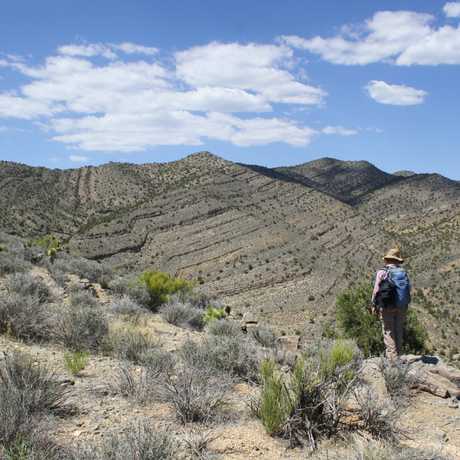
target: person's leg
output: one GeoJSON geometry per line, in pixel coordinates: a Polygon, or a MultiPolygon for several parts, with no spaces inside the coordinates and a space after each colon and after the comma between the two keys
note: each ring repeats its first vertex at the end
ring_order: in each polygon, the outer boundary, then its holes
{"type": "Polygon", "coordinates": [[[398,356],[402,353],[403,345],[404,331],[406,319],[406,309],[398,309],[395,315],[394,327],[396,347],[398,356]]]}
{"type": "Polygon", "coordinates": [[[381,314],[383,336],[385,348],[386,348],[386,356],[388,360],[393,361],[397,359],[398,355],[395,332],[395,315],[394,310],[383,310],[381,314]]]}

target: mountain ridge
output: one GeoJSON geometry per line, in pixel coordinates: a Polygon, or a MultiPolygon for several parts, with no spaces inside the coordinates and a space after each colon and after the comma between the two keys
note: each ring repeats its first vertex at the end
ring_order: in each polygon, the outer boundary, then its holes
{"type": "Polygon", "coordinates": [[[174,162],[137,164],[114,163],[68,170],[52,170],[2,162],[0,168],[0,229],[27,238],[53,233],[64,241],[67,251],[92,259],[105,262],[120,271],[139,271],[147,268],[165,271],[187,278],[198,279],[203,290],[222,299],[240,313],[248,311],[288,328],[311,321],[312,334],[316,334],[333,315],[335,295],[352,283],[371,275],[373,270],[381,265],[381,255],[390,245],[399,244],[406,256],[418,292],[428,293],[440,313],[430,329],[438,336],[441,322],[446,327],[447,335],[458,342],[459,320],[443,321],[444,309],[455,311],[449,293],[453,291],[460,268],[460,183],[436,174],[419,174],[397,179],[364,161],[345,165],[338,160],[329,159],[305,166],[300,172],[231,162],[208,152],[200,152],[174,162]]]}

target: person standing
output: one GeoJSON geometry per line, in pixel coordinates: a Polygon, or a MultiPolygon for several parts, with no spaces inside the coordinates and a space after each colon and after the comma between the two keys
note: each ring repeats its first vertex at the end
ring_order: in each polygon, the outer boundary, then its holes
{"type": "Polygon", "coordinates": [[[384,255],[383,259],[385,264],[383,268],[377,271],[374,286],[372,297],[373,311],[380,317],[382,324],[383,337],[387,359],[394,362],[399,359],[402,352],[404,332],[407,311],[411,298],[410,293],[411,287],[409,278],[402,265],[404,261],[401,255],[399,248],[392,248],[384,255]]]}

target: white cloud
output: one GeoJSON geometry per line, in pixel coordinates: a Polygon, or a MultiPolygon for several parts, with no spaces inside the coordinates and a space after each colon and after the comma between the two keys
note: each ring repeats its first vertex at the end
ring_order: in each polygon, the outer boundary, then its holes
{"type": "Polygon", "coordinates": [[[374,81],[369,82],[366,88],[371,98],[378,102],[383,104],[403,106],[422,104],[428,92],[403,85],[395,85],[389,84],[383,81],[378,81],[374,80],[374,81]]]}
{"type": "MultiPolygon", "coordinates": [[[[460,64],[460,25],[456,27],[445,25],[438,28],[432,27],[435,17],[429,14],[407,11],[379,11],[371,18],[356,27],[348,26],[342,27],[341,33],[333,37],[325,38],[318,36],[308,39],[297,36],[284,36],[280,37],[281,42],[292,47],[306,50],[319,55],[326,61],[337,64],[352,65],[363,65],[378,62],[389,62],[399,65],[423,65],[460,64]]],[[[460,3],[448,3],[445,7],[446,13],[452,15],[457,14],[457,7],[460,3]]]]}
{"type": "Polygon", "coordinates": [[[157,54],[159,50],[154,47],[149,47],[128,42],[125,42],[120,44],[112,45],[113,48],[120,50],[127,54],[144,54],[149,56],[157,54]]]}
{"type": "Polygon", "coordinates": [[[115,59],[117,56],[109,45],[98,43],[100,44],[83,44],[79,45],[75,44],[65,45],[58,48],[58,53],[61,54],[71,56],[78,56],[87,57],[102,56],[108,59],[115,59]]]}
{"type": "Polygon", "coordinates": [[[152,56],[158,53],[158,49],[154,47],[149,47],[129,42],[124,42],[119,44],[102,43],[90,44],[70,44],[62,46],[58,48],[58,53],[62,55],[84,57],[91,57],[100,56],[112,60],[117,58],[117,50],[127,54],[141,54],[149,56],[152,56]]]}
{"type": "Polygon", "coordinates": [[[70,161],[78,163],[84,163],[89,161],[89,158],[85,156],[77,155],[71,155],[68,157],[70,161]]]}
{"type": "Polygon", "coordinates": [[[50,104],[51,103],[19,96],[13,93],[0,93],[0,118],[7,118],[32,119],[42,116],[50,116],[59,111],[60,110],[59,106],[50,104]]]}
{"type": "Polygon", "coordinates": [[[326,127],[322,129],[322,133],[330,135],[352,136],[358,134],[358,130],[354,129],[347,128],[340,126],[326,126],[326,127]]]}
{"type": "Polygon", "coordinates": [[[42,65],[32,66],[18,60],[2,59],[0,64],[20,72],[27,81],[13,92],[0,93],[0,117],[31,119],[56,141],[84,150],[119,151],[125,152],[142,150],[157,145],[201,145],[207,138],[225,141],[241,146],[262,145],[278,141],[297,146],[307,145],[315,135],[320,133],[289,118],[282,118],[276,115],[260,115],[274,111],[274,103],[301,106],[319,104],[326,94],[320,89],[306,84],[294,76],[304,74],[292,57],[293,51],[284,46],[255,44],[244,45],[215,43],[182,51],[175,55],[176,68],[157,59],[157,49],[127,42],[119,44],[90,44],[66,45],[58,48],[58,54],[47,57],[42,65]],[[149,56],[145,60],[122,57],[127,54],[149,56]],[[100,56],[108,60],[101,63],[100,56]]]}
{"type": "Polygon", "coordinates": [[[443,10],[447,17],[452,17],[450,18],[456,17],[460,17],[460,2],[449,2],[444,5],[443,10]]]}
{"type": "Polygon", "coordinates": [[[151,146],[160,145],[201,145],[204,138],[227,141],[239,146],[261,145],[277,142],[284,142],[294,146],[307,145],[316,131],[306,127],[301,127],[291,121],[275,118],[262,118],[242,119],[231,115],[213,112],[203,115],[199,115],[184,111],[171,111],[146,114],[124,114],[106,115],[102,117],[94,117],[59,119],[52,122],[53,129],[58,135],[54,137],[55,140],[72,145],[76,145],[83,150],[115,151],[139,151],[151,146]]]}
{"type": "Polygon", "coordinates": [[[196,47],[176,53],[177,75],[188,84],[194,87],[213,86],[242,89],[259,93],[268,101],[273,102],[311,105],[320,103],[326,93],[319,88],[307,85],[295,80],[294,76],[285,68],[292,65],[292,50],[284,46],[253,44],[242,45],[237,43],[226,44],[213,42],[207,45],[196,47]]]}

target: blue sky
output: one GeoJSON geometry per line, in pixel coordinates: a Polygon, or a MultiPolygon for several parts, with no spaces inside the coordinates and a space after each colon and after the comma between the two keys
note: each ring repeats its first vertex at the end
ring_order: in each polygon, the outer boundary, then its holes
{"type": "Polygon", "coordinates": [[[117,161],[142,162],[175,160],[195,151],[208,150],[230,160],[274,166],[295,164],[326,156],[351,160],[365,159],[388,171],[410,169],[420,172],[436,172],[460,180],[459,88],[460,76],[460,2],[430,1],[276,1],[131,1],[31,1],[3,2],[0,8],[0,159],[61,168],[117,161]]]}

